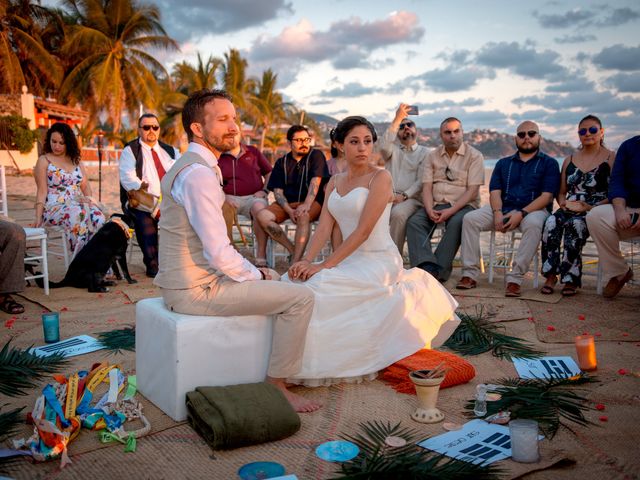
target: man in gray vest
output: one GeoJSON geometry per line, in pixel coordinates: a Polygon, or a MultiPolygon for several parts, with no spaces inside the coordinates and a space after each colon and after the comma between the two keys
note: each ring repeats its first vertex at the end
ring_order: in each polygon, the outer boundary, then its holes
{"type": "Polygon", "coordinates": [[[238,128],[235,109],[225,91],[205,89],[192,93],[183,108],[182,121],[190,142],[188,149],[164,177],[161,184],[163,198],[159,228],[159,271],[153,283],[160,287],[166,305],[173,311],[186,314],[219,316],[274,315],[272,350],[266,380],[280,389],[297,412],[309,412],[320,408],[319,404],[292,393],[286,387],[283,380],[298,373],[301,367],[307,329],[313,311],[314,295],[306,286],[276,281],[279,274],[267,268],[256,268],[232,247],[226,233],[226,226],[222,211],[225,196],[222,186],[223,177],[217,161],[221,153],[235,148],[238,128]]]}
{"type": "Polygon", "coordinates": [[[120,196],[123,212],[131,216],[134,222],[137,241],[142,251],[147,276],[155,278],[158,268],[158,239],[157,230],[158,212],[157,207],[160,197],[160,182],[165,173],[170,169],[180,153],[173,147],[159,141],[160,129],[158,118],[154,114],[146,113],[141,116],[138,121],[138,131],[139,137],[126,145],[121,155],[119,164],[120,184],[120,196]],[[151,203],[138,200],[147,198],[151,203]]]}

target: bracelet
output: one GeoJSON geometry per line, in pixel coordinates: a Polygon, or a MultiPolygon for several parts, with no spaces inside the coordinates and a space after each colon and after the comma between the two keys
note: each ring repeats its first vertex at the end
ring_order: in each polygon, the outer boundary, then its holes
{"type": "Polygon", "coordinates": [[[492,209],[493,213],[501,212],[501,209],[493,209],[493,211],[492,209]]]}
{"type": "Polygon", "coordinates": [[[40,205],[44,206],[44,203],[42,202],[35,202],[34,207],[35,208],[37,208],[38,205],[40,205]]]}

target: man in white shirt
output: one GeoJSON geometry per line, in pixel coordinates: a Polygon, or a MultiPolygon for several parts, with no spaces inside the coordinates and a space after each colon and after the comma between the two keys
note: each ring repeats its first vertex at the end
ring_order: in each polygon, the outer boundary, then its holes
{"type": "Polygon", "coordinates": [[[165,173],[169,170],[179,156],[179,152],[172,146],[159,141],[160,129],[158,118],[154,114],[146,113],[141,116],[138,121],[138,131],[139,137],[126,145],[122,153],[119,164],[120,183],[121,187],[120,195],[123,212],[130,215],[134,221],[137,241],[142,251],[147,276],[155,278],[158,268],[158,239],[157,212],[155,208],[139,204],[134,208],[128,202],[133,193],[141,191],[151,194],[157,203],[161,197],[160,182],[165,173]]]}
{"type": "Polygon", "coordinates": [[[222,152],[231,150],[235,146],[237,130],[235,109],[225,91],[204,89],[193,93],[185,103],[182,114],[182,122],[190,142],[188,149],[162,181],[163,202],[161,207],[159,257],[159,271],[154,281],[160,288],[166,305],[173,311],[195,315],[234,316],[263,314],[274,316],[272,350],[266,380],[280,389],[297,412],[311,412],[321,406],[287,390],[284,380],[300,371],[307,329],[313,309],[315,295],[307,286],[275,281],[279,274],[267,268],[257,269],[236,251],[230,244],[222,211],[225,195],[222,186],[222,176],[217,159],[222,152]]]}
{"type": "Polygon", "coordinates": [[[391,174],[394,185],[394,196],[390,219],[390,234],[400,253],[402,256],[406,235],[406,225],[408,220],[422,205],[420,197],[422,189],[422,172],[423,164],[429,151],[426,147],[417,144],[417,129],[415,123],[407,118],[411,109],[410,105],[401,103],[397,110],[393,121],[385,133],[380,143],[380,151],[385,163],[385,167],[391,174]]]}

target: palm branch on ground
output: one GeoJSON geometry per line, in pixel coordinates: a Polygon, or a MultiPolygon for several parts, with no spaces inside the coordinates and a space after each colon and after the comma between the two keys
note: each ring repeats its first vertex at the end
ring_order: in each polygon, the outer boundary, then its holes
{"type": "Polygon", "coordinates": [[[112,353],[119,353],[123,350],[131,351],[135,351],[135,326],[131,326],[120,329],[104,332],[98,334],[98,340],[104,347],[112,353]]]}

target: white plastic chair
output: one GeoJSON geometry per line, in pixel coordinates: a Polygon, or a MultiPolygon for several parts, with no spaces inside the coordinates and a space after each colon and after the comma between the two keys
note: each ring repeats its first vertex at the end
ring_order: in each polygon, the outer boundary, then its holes
{"type": "Polygon", "coordinates": [[[24,280],[34,280],[38,278],[43,278],[44,290],[45,295],[49,295],[49,278],[47,253],[47,231],[43,228],[24,228],[26,236],[27,250],[34,247],[29,245],[30,243],[39,242],[39,253],[32,254],[28,251],[25,260],[25,264],[35,265],[39,265],[42,270],[42,273],[34,275],[26,275],[24,280]]]}
{"type": "Polygon", "coordinates": [[[8,210],[7,191],[6,187],[5,166],[0,164],[0,213],[6,217],[8,217],[8,210]]]}
{"type": "MultiPolygon", "coordinates": [[[[491,232],[489,260],[489,272],[488,279],[489,283],[493,283],[494,269],[504,269],[505,271],[511,268],[517,249],[516,241],[519,243],[522,233],[515,231],[508,232],[503,234],[504,247],[503,251],[505,255],[504,261],[498,264],[496,250],[496,233],[493,229],[491,232]]],[[[538,288],[539,282],[538,273],[539,275],[539,245],[533,259],[533,284],[534,288],[538,288]]]]}
{"type": "Polygon", "coordinates": [[[49,246],[54,248],[49,248],[49,254],[64,259],[65,270],[67,269],[73,257],[70,256],[68,246],[69,243],[67,234],[63,228],[59,226],[49,226],[45,227],[48,235],[49,246]]]}

